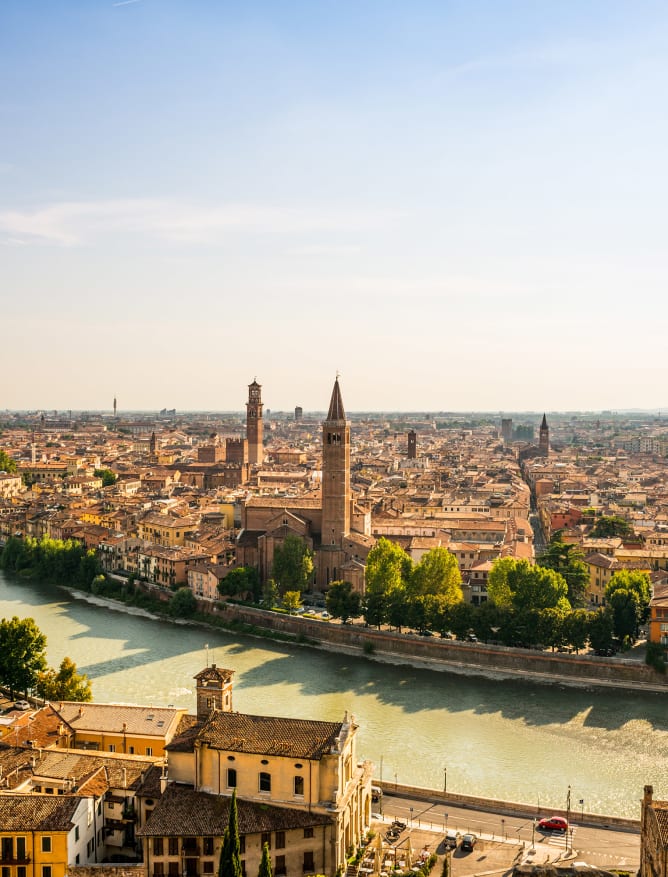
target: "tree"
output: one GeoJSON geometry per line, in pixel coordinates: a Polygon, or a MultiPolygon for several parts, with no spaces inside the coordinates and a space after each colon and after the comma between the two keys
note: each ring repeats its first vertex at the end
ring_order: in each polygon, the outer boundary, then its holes
{"type": "Polygon", "coordinates": [[[326,602],[327,610],[333,617],[341,619],[343,623],[347,622],[349,618],[360,616],[362,609],[362,599],[360,593],[354,590],[352,584],[347,581],[337,581],[331,583],[326,596],[326,602]]]}
{"type": "Polygon", "coordinates": [[[606,588],[606,601],[612,612],[613,629],[615,634],[622,642],[636,638],[640,612],[638,595],[635,591],[619,587],[608,595],[606,588]]]}
{"type": "Polygon", "coordinates": [[[259,600],[262,592],[259,573],[256,567],[248,566],[242,566],[231,570],[217,586],[220,594],[225,597],[234,597],[238,596],[245,597],[250,593],[255,601],[259,600]]]}
{"type": "Polygon", "coordinates": [[[589,618],[590,614],[586,609],[578,608],[567,614],[564,619],[563,625],[564,639],[568,643],[575,649],[576,653],[585,648],[589,635],[590,627],[589,618]]]}
{"type": "Polygon", "coordinates": [[[263,588],[262,595],[262,601],[265,608],[272,609],[277,605],[279,597],[278,588],[275,581],[272,578],[268,579],[263,588]]]}
{"type": "Polygon", "coordinates": [[[407,588],[411,597],[431,595],[445,597],[448,604],[453,605],[459,602],[463,599],[461,587],[461,576],[458,564],[454,555],[445,548],[437,547],[425,553],[420,561],[412,570],[407,588]]]}
{"type": "Polygon", "coordinates": [[[261,863],[260,862],[258,877],[272,877],[272,871],[271,860],[268,843],[263,843],[261,863]]]}
{"type": "Polygon", "coordinates": [[[277,582],[280,592],[283,593],[287,590],[294,590],[303,591],[307,589],[313,570],[313,558],[312,553],[302,539],[289,533],[280,545],[275,548],[272,569],[272,578],[277,582]]]}
{"type": "Polygon", "coordinates": [[[0,683],[10,689],[10,695],[13,699],[15,692],[27,693],[35,684],[39,673],[46,668],[45,654],[46,638],[39,629],[32,618],[20,619],[14,615],[11,620],[5,619],[0,620],[0,683]]]}
{"type": "Polygon", "coordinates": [[[116,483],[117,479],[117,475],[111,470],[107,468],[103,468],[99,469],[95,469],[94,472],[95,476],[102,478],[103,487],[110,486],[116,483]]]}
{"type": "MultiPolygon", "coordinates": [[[[401,601],[399,593],[403,596],[412,571],[412,561],[399,545],[381,537],[368,554],[365,573],[366,583],[366,601],[365,618],[368,624],[380,625],[390,619],[390,612],[392,615],[391,623],[397,625],[397,611],[401,601]]],[[[405,618],[400,618],[400,623],[405,623],[405,618]]]]}
{"type": "Polygon", "coordinates": [[[11,474],[16,473],[17,469],[17,465],[15,460],[7,454],[4,450],[0,449],[0,470],[11,474]]]}
{"type": "Polygon", "coordinates": [[[229,807],[228,824],[225,830],[221,850],[218,873],[218,877],[242,877],[242,871],[240,857],[240,841],[239,837],[236,792],[236,788],[232,794],[229,807]]]}
{"type": "Polygon", "coordinates": [[[592,648],[596,651],[602,651],[611,648],[613,644],[613,621],[612,612],[609,607],[602,607],[589,614],[589,641],[592,648]]]}
{"type": "Polygon", "coordinates": [[[567,598],[568,587],[564,577],[550,569],[531,565],[525,560],[518,560],[514,558],[503,558],[495,562],[488,578],[488,595],[498,606],[515,609],[520,612],[525,610],[554,608],[561,607],[564,611],[570,608],[567,598]]]}
{"type": "Polygon", "coordinates": [[[286,591],[283,595],[282,600],[283,606],[288,612],[292,613],[301,607],[302,603],[300,591],[286,591]]]}
{"type": "Polygon", "coordinates": [[[607,600],[614,591],[621,588],[632,591],[636,594],[638,601],[638,622],[640,623],[646,620],[649,615],[649,609],[652,591],[649,573],[635,570],[626,570],[622,569],[613,574],[606,588],[605,595],[607,600]]]}
{"type": "Polygon", "coordinates": [[[567,583],[569,604],[574,607],[583,607],[589,582],[589,573],[587,565],[583,562],[583,555],[574,544],[564,542],[562,538],[563,531],[559,530],[554,533],[546,550],[537,560],[538,565],[553,570],[563,576],[567,583]]]}
{"type": "Polygon", "coordinates": [[[193,616],[197,609],[197,602],[195,597],[189,587],[181,587],[174,593],[169,602],[169,613],[176,618],[188,618],[193,616]]]}
{"type": "Polygon", "coordinates": [[[602,516],[596,522],[589,535],[596,538],[606,538],[619,537],[623,539],[631,539],[635,538],[635,533],[632,526],[624,519],[618,516],[602,516]]]}
{"type": "Polygon", "coordinates": [[[92,691],[90,682],[86,674],[78,674],[76,664],[68,657],[64,657],[58,671],[50,667],[39,674],[35,686],[35,693],[44,700],[55,701],[65,700],[81,702],[88,702],[92,700],[92,691]]]}

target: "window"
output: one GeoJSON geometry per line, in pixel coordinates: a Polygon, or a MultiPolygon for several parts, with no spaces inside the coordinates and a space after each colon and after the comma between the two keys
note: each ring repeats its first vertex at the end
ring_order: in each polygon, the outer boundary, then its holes
{"type": "Polygon", "coordinates": [[[11,877],[11,869],[8,867],[3,866],[0,871],[1,877],[11,877]]]}
{"type": "Polygon", "coordinates": [[[259,792],[271,792],[271,775],[267,772],[260,772],[259,777],[259,792]]]}
{"type": "Polygon", "coordinates": [[[304,778],[300,776],[294,776],[294,796],[304,797],[304,778]]]}
{"type": "Polygon", "coordinates": [[[134,746],[130,746],[129,749],[129,754],[135,754],[135,748],[134,746]]]}
{"type": "Polygon", "coordinates": [[[41,839],[41,851],[44,853],[50,853],[52,849],[51,838],[50,836],[43,836],[41,839]]]}
{"type": "Polygon", "coordinates": [[[236,769],[232,768],[227,768],[227,788],[236,788],[237,784],[237,773],[236,769]]]}
{"type": "Polygon", "coordinates": [[[277,831],[275,835],[275,848],[280,849],[285,848],[285,831],[277,831]]]}
{"type": "Polygon", "coordinates": [[[303,872],[313,874],[315,870],[314,861],[314,855],[312,851],[305,851],[303,855],[303,872]]]}
{"type": "Polygon", "coordinates": [[[153,756],[153,752],[152,747],[146,747],[146,755],[149,756],[153,756]]]}
{"type": "Polygon", "coordinates": [[[2,859],[5,861],[13,859],[13,837],[3,837],[0,848],[1,852],[2,859]]]}
{"type": "Polygon", "coordinates": [[[168,840],[168,855],[173,856],[179,856],[179,837],[170,837],[168,840]]]}
{"type": "Polygon", "coordinates": [[[170,861],[168,864],[168,873],[169,877],[180,877],[179,873],[180,869],[180,861],[170,861]]]}
{"type": "Polygon", "coordinates": [[[214,874],[214,865],[213,861],[204,861],[202,864],[203,870],[203,874],[214,874]]]}
{"type": "Polygon", "coordinates": [[[153,868],[153,877],[163,877],[164,871],[164,864],[161,862],[155,862],[153,868]]]}
{"type": "Polygon", "coordinates": [[[304,838],[313,838],[314,836],[314,829],[311,825],[311,827],[306,827],[304,830],[304,838]]]}
{"type": "Polygon", "coordinates": [[[20,836],[16,838],[16,856],[19,861],[26,859],[26,838],[20,836]]]}
{"type": "Polygon", "coordinates": [[[261,832],[261,842],[260,847],[263,848],[266,843],[271,850],[271,832],[261,832]]]}
{"type": "Polygon", "coordinates": [[[110,744],[109,747],[109,751],[113,753],[117,752],[116,751],[116,747],[115,744],[110,744]]]}
{"type": "Polygon", "coordinates": [[[42,877],[52,877],[52,870],[51,866],[47,865],[43,865],[42,868],[42,877]]]}
{"type": "Polygon", "coordinates": [[[75,841],[78,841],[80,836],[80,830],[78,825],[76,826],[75,827],[75,841]]]}
{"type": "Polygon", "coordinates": [[[159,837],[155,837],[153,840],[153,856],[161,856],[164,854],[163,849],[163,838],[159,837]]]}
{"type": "Polygon", "coordinates": [[[275,861],[274,874],[278,877],[286,874],[286,864],[284,855],[278,855],[275,861]]]}
{"type": "Polygon", "coordinates": [[[246,848],[245,840],[245,836],[240,836],[240,852],[241,854],[245,854],[246,848]]]}
{"type": "Polygon", "coordinates": [[[214,841],[213,837],[203,837],[203,855],[213,855],[214,849],[214,841]]]}

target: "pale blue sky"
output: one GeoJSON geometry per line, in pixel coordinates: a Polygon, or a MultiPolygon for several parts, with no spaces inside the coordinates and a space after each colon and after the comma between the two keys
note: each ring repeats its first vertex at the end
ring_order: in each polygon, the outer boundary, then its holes
{"type": "Polygon", "coordinates": [[[325,409],[338,368],[347,409],[447,410],[580,409],[668,406],[665,330],[667,311],[668,6],[664,3],[569,0],[426,2],[227,2],[223,0],[2,0],[0,11],[0,248],[2,408],[110,408],[115,393],[121,408],[242,409],[248,384],[256,375],[269,408],[325,409]]]}

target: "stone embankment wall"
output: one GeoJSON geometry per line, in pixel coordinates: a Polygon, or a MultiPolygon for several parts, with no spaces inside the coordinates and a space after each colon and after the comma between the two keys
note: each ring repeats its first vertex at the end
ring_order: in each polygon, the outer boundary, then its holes
{"type": "MultiPolygon", "coordinates": [[[[445,793],[435,790],[429,790],[388,782],[375,782],[383,789],[384,795],[389,797],[396,796],[421,800],[436,804],[443,804],[509,816],[525,816],[530,820],[535,818],[540,819],[554,815],[558,815],[575,820],[580,824],[596,827],[608,827],[635,833],[640,833],[640,820],[585,813],[581,814],[577,808],[568,814],[565,810],[542,808],[525,804],[488,799],[459,794],[445,793]]],[[[384,803],[384,811],[391,810],[391,803],[386,799],[384,803]]]]}
{"type": "Polygon", "coordinates": [[[128,864],[124,865],[112,864],[96,864],[87,866],[68,866],[67,871],[68,877],[99,877],[102,870],[104,873],[104,877],[143,877],[144,873],[144,868],[143,864],[128,864]]]}
{"type": "Polygon", "coordinates": [[[295,635],[320,647],[346,653],[363,655],[372,659],[465,674],[487,675],[499,678],[530,678],[540,682],[582,686],[633,688],[668,692],[668,676],[661,674],[639,661],[618,658],[610,659],[569,654],[543,652],[426,637],[405,635],[368,628],[360,624],[341,624],[303,618],[232,604],[211,604],[201,600],[200,609],[230,620],[234,619],[266,629],[295,635]]]}

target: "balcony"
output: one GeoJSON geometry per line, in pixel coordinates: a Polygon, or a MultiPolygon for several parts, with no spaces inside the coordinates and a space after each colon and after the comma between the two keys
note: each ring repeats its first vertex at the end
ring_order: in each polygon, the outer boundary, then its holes
{"type": "Polygon", "coordinates": [[[18,854],[15,856],[12,854],[8,856],[0,852],[0,865],[4,866],[19,865],[25,865],[31,863],[31,857],[27,854],[18,854]]]}

